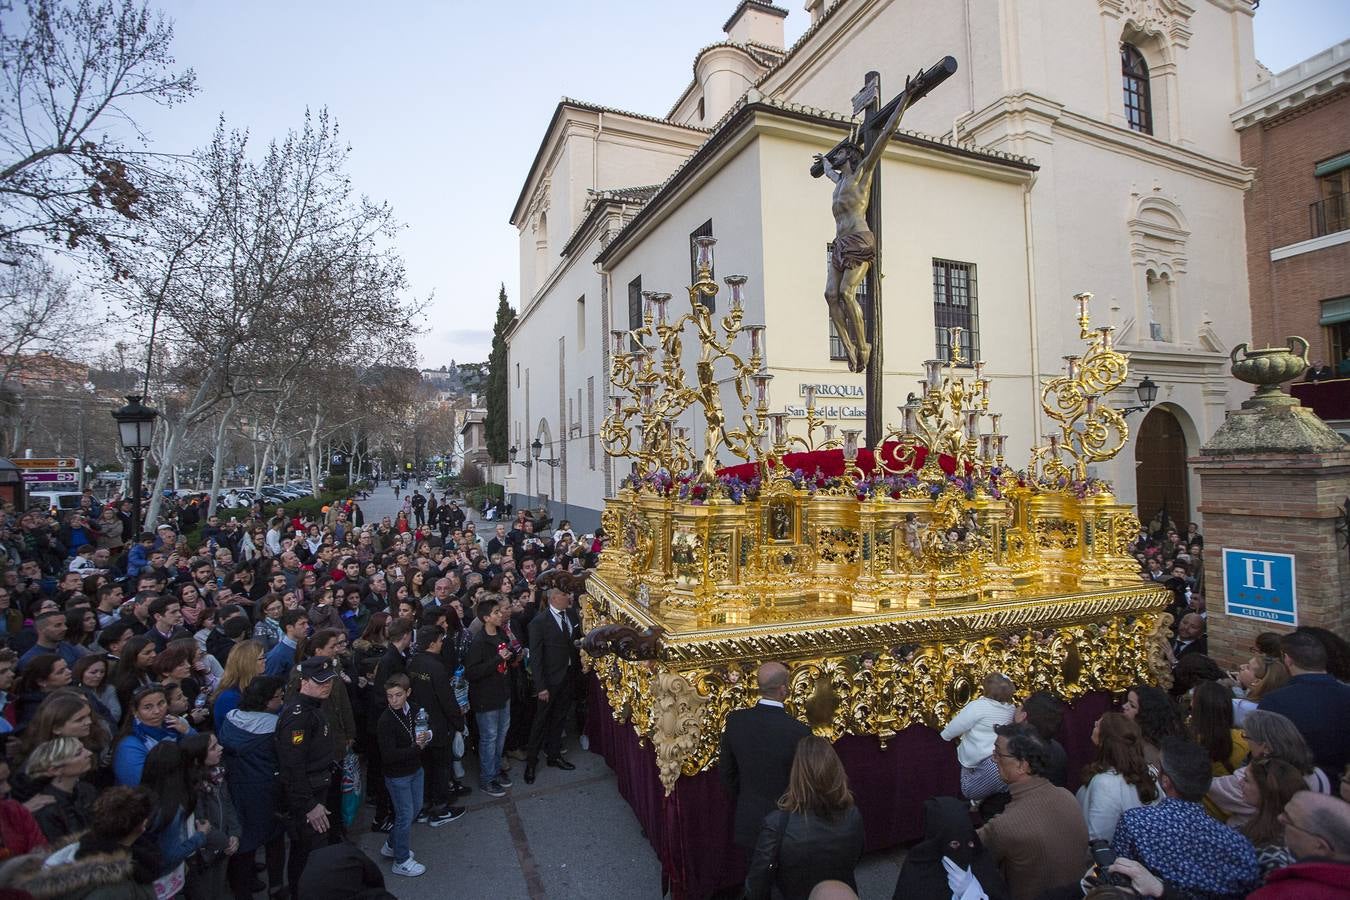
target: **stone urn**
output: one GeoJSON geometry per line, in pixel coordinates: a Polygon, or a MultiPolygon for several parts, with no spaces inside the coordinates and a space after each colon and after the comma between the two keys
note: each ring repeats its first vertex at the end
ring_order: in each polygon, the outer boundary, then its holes
{"type": "Polygon", "coordinates": [[[1231,372],[1238,380],[1258,386],[1253,396],[1241,406],[1246,409],[1276,406],[1299,405],[1299,401],[1282,392],[1279,386],[1300,377],[1309,367],[1307,355],[1309,346],[1306,340],[1297,336],[1287,337],[1287,347],[1271,347],[1253,350],[1245,342],[1234,347],[1230,355],[1232,361],[1231,372]]]}

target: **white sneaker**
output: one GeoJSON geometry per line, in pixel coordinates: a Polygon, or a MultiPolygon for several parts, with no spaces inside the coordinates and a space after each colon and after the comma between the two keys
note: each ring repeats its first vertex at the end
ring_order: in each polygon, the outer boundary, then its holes
{"type": "Polygon", "coordinates": [[[391,870],[393,874],[411,877],[419,876],[426,871],[426,867],[410,856],[404,863],[395,863],[391,870]]]}
{"type": "Polygon", "coordinates": [[[395,858],[395,852],[386,840],[380,851],[381,855],[386,858],[395,858]]]}

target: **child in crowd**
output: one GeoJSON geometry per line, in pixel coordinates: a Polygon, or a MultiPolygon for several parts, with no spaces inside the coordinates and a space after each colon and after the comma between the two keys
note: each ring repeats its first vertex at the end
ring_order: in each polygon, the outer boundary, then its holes
{"type": "Polygon", "coordinates": [[[389,839],[381,849],[381,855],[394,861],[393,874],[414,877],[425,873],[425,866],[414,859],[410,845],[411,827],[424,802],[424,774],[421,762],[421,752],[431,739],[431,731],[423,730],[417,724],[419,708],[410,702],[411,686],[409,677],[402,673],[393,673],[384,684],[387,707],[381,714],[376,729],[384,778],[395,812],[395,818],[389,839]]]}
{"type": "Polygon", "coordinates": [[[967,703],[941,732],[941,737],[947,741],[960,738],[957,751],[958,759],[962,767],[961,786],[963,795],[975,805],[1004,788],[993,755],[996,740],[995,727],[1012,722],[1016,707],[1011,703],[1016,689],[1007,677],[996,672],[985,676],[982,683],[982,695],[967,703]]]}

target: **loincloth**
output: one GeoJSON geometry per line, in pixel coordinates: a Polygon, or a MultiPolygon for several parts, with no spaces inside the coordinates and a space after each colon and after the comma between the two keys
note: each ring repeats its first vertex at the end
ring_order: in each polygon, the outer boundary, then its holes
{"type": "Polygon", "coordinates": [[[869,229],[837,236],[833,243],[831,253],[831,263],[835,269],[842,272],[874,261],[876,253],[875,237],[869,229]]]}

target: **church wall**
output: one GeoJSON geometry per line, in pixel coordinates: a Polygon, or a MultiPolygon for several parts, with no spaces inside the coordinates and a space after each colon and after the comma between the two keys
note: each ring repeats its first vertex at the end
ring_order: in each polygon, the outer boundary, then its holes
{"type": "MultiPolygon", "coordinates": [[[[1031,444],[1035,392],[1030,377],[1027,263],[1021,183],[940,167],[920,153],[898,146],[880,165],[883,180],[885,420],[894,425],[899,417],[896,410],[923,375],[923,361],[934,357],[933,259],[975,263],[981,353],[993,381],[991,410],[1004,413],[1004,431],[1012,435],[1008,444],[1020,458],[1031,444]]],[[[863,375],[849,372],[846,362],[829,360],[828,313],[823,294],[827,263],[826,246],[835,234],[829,210],[831,182],[811,179],[806,170],[812,154],[829,148],[825,141],[771,135],[760,138],[767,282],[769,366],[776,376],[770,387],[772,409],[803,406],[801,385],[808,383],[862,387],[863,375]]],[[[841,427],[864,428],[862,397],[822,401],[848,415],[829,419],[841,427]]],[[[793,430],[805,428],[798,418],[793,430]]]]}
{"type": "MultiPolygon", "coordinates": [[[[972,83],[991,97],[1001,93],[1001,47],[981,36],[968,50],[962,3],[921,3],[916,0],[846,0],[846,7],[836,10],[811,49],[800,48],[796,58],[780,73],[770,76],[762,87],[764,93],[791,102],[849,114],[851,98],[862,88],[866,71],[877,70],[881,76],[884,101],[902,91],[906,77],[950,54],[958,58],[958,73],[905,114],[902,128],[940,135],[951,131],[953,118],[970,110],[972,83]],[[844,42],[820,39],[841,33],[848,22],[857,22],[844,42]]],[[[997,18],[998,0],[971,0],[972,18],[997,18]]]]}
{"type": "MultiPolygon", "coordinates": [[[[716,239],[714,273],[721,290],[717,299],[716,318],[719,324],[731,301],[723,278],[734,273],[747,275],[744,324],[766,322],[765,304],[776,305],[779,299],[765,293],[764,246],[760,217],[763,200],[759,157],[752,144],[741,149],[680,205],[665,212],[660,222],[635,248],[612,265],[612,327],[627,327],[627,287],[633,279],[641,275],[643,291],[670,292],[669,319],[690,311],[688,289],[691,279],[690,234],[711,218],[716,239]]],[[[703,417],[697,409],[686,412],[675,424],[689,427],[697,453],[703,452],[703,417]]],[[[693,384],[699,344],[692,326],[686,330],[684,368],[693,384]]],[[[739,422],[740,412],[729,389],[722,396],[731,422],[739,422]]],[[[748,354],[748,337],[740,337],[734,348],[743,355],[748,354]]],[[[772,326],[766,339],[771,359],[775,340],[772,326]]],[[[731,368],[725,362],[717,368],[718,377],[725,377],[731,368]]],[[[615,466],[618,478],[627,472],[622,461],[615,466]]]]}
{"type": "MultiPolygon", "coordinates": [[[[1118,407],[1138,403],[1133,388],[1145,374],[1160,385],[1158,402],[1171,402],[1187,413],[1202,443],[1222,424],[1224,413],[1247,395],[1227,373],[1227,349],[1251,337],[1251,321],[1243,253],[1245,238],[1242,189],[1190,172],[1183,172],[1055,130],[1053,144],[1037,155],[1043,166],[1031,195],[1042,377],[1058,375],[1064,355],[1082,351],[1072,315],[1074,292],[1092,291],[1094,324],[1116,324],[1122,349],[1137,351],[1129,381],[1113,400],[1118,407]],[[1131,252],[1138,238],[1130,225],[1142,202],[1158,198],[1183,218],[1184,238],[1161,254],[1146,253],[1172,267],[1171,316],[1166,325],[1171,341],[1152,341],[1143,266],[1131,252]]],[[[1119,458],[1102,471],[1116,482],[1123,500],[1134,500],[1133,438],[1119,458]]],[[[1167,319],[1160,306],[1153,311],[1156,318],[1167,319]]],[[[1193,483],[1192,502],[1199,496],[1193,483]]]]}
{"type": "Polygon", "coordinates": [[[607,114],[583,109],[569,109],[562,134],[543,159],[542,202],[520,225],[520,255],[521,295],[528,302],[541,288],[560,263],[560,251],[587,214],[591,191],[652,185],[664,181],[704,140],[702,133],[671,130],[668,126],[637,121],[618,113],[607,114]],[[541,211],[543,215],[544,251],[540,253],[541,211]]]}
{"type": "Polygon", "coordinates": [[[550,285],[548,291],[519,320],[509,340],[510,368],[508,374],[509,444],[518,447],[517,463],[509,468],[507,492],[515,497],[516,505],[538,506],[540,493],[548,496],[554,518],[569,517],[576,527],[591,530],[598,522],[600,499],[604,495],[603,454],[597,440],[594,455],[591,451],[591,435],[602,419],[606,380],[602,377],[604,330],[601,324],[600,279],[590,261],[601,249],[597,241],[579,250],[550,285]],[[528,468],[520,465],[529,454],[529,444],[538,436],[544,444],[542,457],[562,460],[557,468],[540,463],[528,468]],[[578,316],[578,299],[585,296],[584,319],[578,316]],[[594,429],[590,414],[591,389],[594,393],[594,429]]]}

